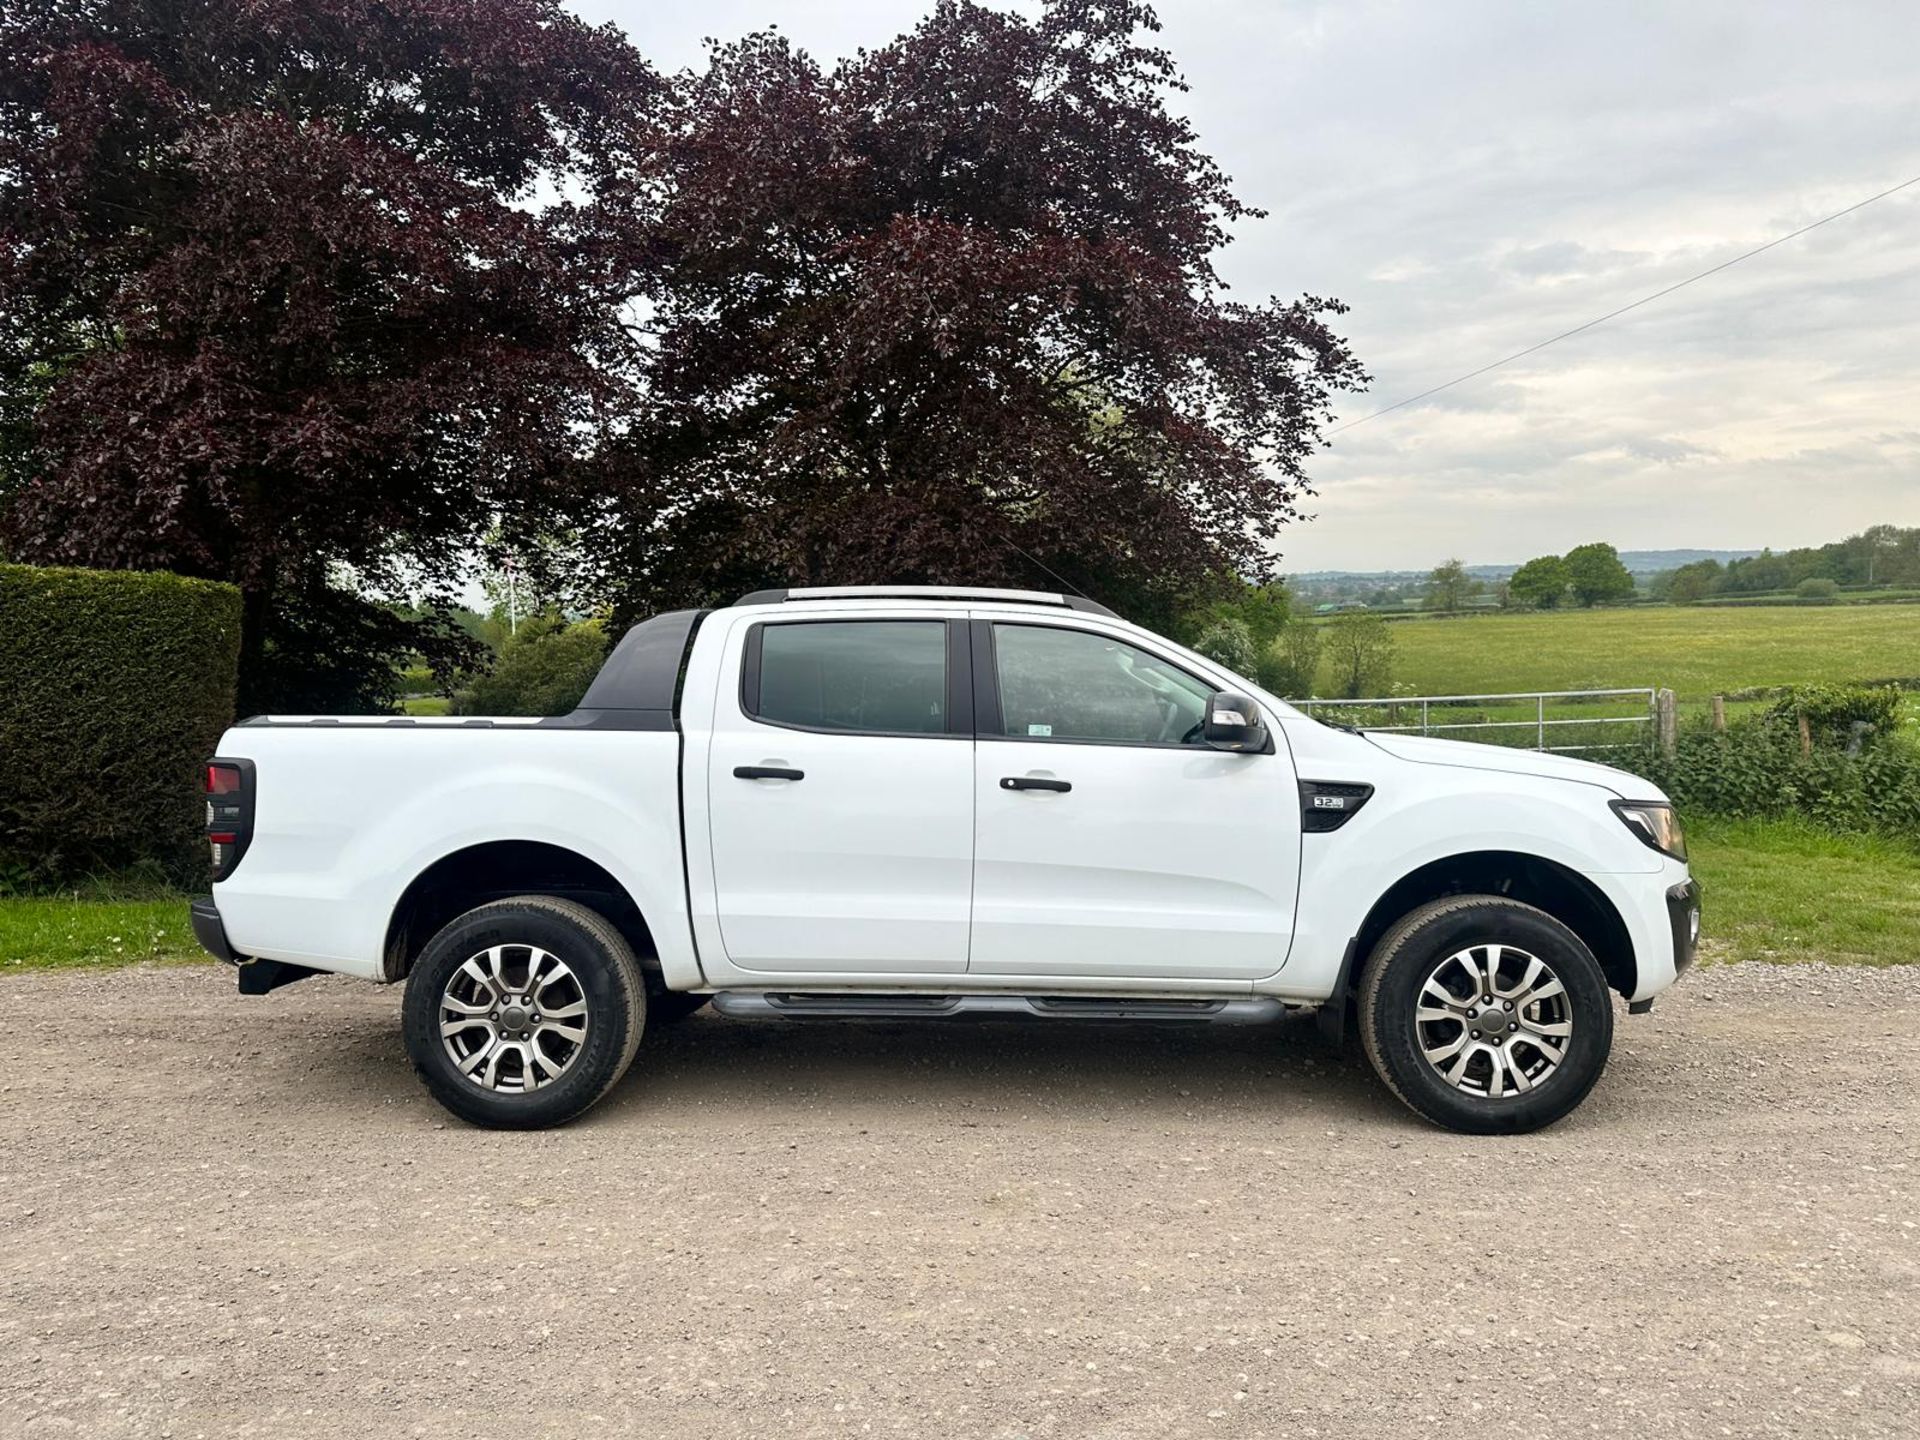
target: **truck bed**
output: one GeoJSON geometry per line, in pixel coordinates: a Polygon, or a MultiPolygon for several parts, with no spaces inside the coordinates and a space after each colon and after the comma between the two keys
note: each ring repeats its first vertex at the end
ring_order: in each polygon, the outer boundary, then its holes
{"type": "Polygon", "coordinates": [[[691,961],[680,850],[678,781],[680,737],[673,729],[614,724],[598,726],[501,717],[489,720],[275,717],[235,726],[223,743],[222,758],[251,760],[257,769],[256,819],[245,862],[215,892],[233,947],[246,954],[383,979],[388,922],[408,882],[451,850],[494,842],[552,843],[579,853],[617,877],[662,930],[663,960],[676,935],[691,961]]]}

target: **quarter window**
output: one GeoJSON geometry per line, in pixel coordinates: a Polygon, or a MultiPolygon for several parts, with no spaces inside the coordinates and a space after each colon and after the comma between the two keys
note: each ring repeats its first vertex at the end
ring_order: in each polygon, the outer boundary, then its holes
{"type": "Polygon", "coordinates": [[[749,644],[742,704],[748,713],[764,721],[813,729],[896,734],[941,734],[947,732],[946,623],[937,620],[773,623],[756,626],[757,645],[749,644]]]}
{"type": "Polygon", "coordinates": [[[1004,735],[1009,737],[1142,744],[1197,744],[1210,688],[1204,682],[1134,646],[1095,632],[998,623],[993,636],[1004,735]]]}

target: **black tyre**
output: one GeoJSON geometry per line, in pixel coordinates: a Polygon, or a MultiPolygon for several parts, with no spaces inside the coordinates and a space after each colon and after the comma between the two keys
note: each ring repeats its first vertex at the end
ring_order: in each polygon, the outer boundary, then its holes
{"type": "Polygon", "coordinates": [[[1601,1076],[1610,1051],[1614,1011],[1605,977],[1590,950],[1568,927],[1539,909],[1497,896],[1461,896],[1434,902],[1403,917],[1374,948],[1360,982],[1359,1027],[1368,1059],[1387,1086],[1412,1109],[1439,1125],[1468,1134],[1521,1133],[1550,1125],[1577,1107],[1601,1076]]]}
{"type": "Polygon", "coordinates": [[[658,990],[650,994],[648,1000],[648,1022],[655,1026],[676,1023],[698,1012],[710,1003],[712,995],[658,990]]]}
{"type": "Polygon", "coordinates": [[[620,1079],[634,1057],[644,1026],[647,1000],[641,971],[625,939],[601,915],[575,902],[544,896],[521,896],[477,907],[449,923],[426,945],[408,978],[403,1021],[407,1051],[426,1087],[444,1107],[466,1121],[489,1128],[530,1129],[564,1124],[592,1106],[620,1079]]]}

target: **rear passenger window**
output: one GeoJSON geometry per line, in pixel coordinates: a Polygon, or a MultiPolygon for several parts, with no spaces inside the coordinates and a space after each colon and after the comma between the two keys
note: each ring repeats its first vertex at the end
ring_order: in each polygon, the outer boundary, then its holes
{"type": "Polygon", "coordinates": [[[743,709],[762,721],[811,729],[894,734],[942,734],[947,731],[946,666],[947,626],[942,620],[768,623],[757,626],[748,644],[742,691],[743,709]]]}

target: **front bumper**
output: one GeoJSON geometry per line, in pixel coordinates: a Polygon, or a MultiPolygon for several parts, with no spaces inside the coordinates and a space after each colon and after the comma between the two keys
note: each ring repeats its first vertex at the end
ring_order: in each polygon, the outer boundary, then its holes
{"type": "Polygon", "coordinates": [[[1684,883],[1672,886],[1666,892],[1666,903],[1672,937],[1674,971],[1677,978],[1695,961],[1700,933],[1701,913],[1700,888],[1697,881],[1690,878],[1684,883]]]}

